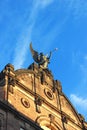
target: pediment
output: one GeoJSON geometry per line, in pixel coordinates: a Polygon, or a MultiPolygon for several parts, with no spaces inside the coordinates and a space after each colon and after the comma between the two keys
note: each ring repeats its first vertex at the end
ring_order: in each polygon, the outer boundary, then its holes
{"type": "Polygon", "coordinates": [[[30,89],[31,91],[32,89],[32,87],[34,79],[34,72],[32,70],[22,69],[21,70],[17,70],[15,74],[16,74],[16,79],[17,77],[18,82],[25,86],[25,87],[30,89]]]}
{"type": "Polygon", "coordinates": [[[67,97],[63,94],[63,95],[60,96],[61,109],[65,114],[65,116],[66,114],[68,118],[77,124],[80,124],[80,120],[79,115],[74,107],[67,97]]]}
{"type": "MultiPolygon", "coordinates": [[[[63,93],[59,95],[60,101],[59,106],[59,110],[61,107],[61,111],[67,116],[67,118],[77,124],[81,124],[81,123],[78,112],[76,110],[70,101],[65,95],[64,93],[63,93]]],[[[33,81],[35,80],[39,80],[37,81],[36,81],[40,88],[40,83],[39,85],[40,81],[39,82],[40,79],[39,78],[35,79],[34,78],[34,71],[25,69],[24,71],[23,69],[21,70],[16,71],[16,76],[19,81],[20,82],[25,86],[31,90],[33,90],[33,84],[34,86],[33,81]]],[[[56,108],[56,104],[52,104],[55,106],[56,108]]],[[[54,92],[55,98],[57,97],[56,96],[54,92]]],[[[40,90],[39,88],[38,90],[40,90]]],[[[56,99],[54,100],[56,101],[56,99]]],[[[56,103],[58,102],[54,102],[56,103]]]]}

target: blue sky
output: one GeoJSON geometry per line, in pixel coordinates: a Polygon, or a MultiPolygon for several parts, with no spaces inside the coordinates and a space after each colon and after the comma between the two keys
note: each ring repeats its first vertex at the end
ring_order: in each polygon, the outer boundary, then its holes
{"type": "Polygon", "coordinates": [[[60,80],[62,85],[63,91],[65,94],[71,101],[74,106],[78,112],[79,113],[83,114],[86,120],[87,120],[87,1],[85,0],[14,0],[0,0],[0,72],[8,62],[14,65],[15,69],[23,68],[27,68],[33,61],[29,48],[29,45],[32,40],[33,48],[39,52],[43,52],[45,54],[49,53],[52,50],[57,47],[58,51],[54,52],[51,58],[51,61],[49,65],[49,68],[52,72],[54,76],[54,79],[60,80]]]}

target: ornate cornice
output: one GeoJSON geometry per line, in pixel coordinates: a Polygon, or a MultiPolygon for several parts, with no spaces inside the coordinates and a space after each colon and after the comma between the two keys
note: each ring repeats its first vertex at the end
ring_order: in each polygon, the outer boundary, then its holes
{"type": "Polygon", "coordinates": [[[0,101],[0,109],[1,107],[4,111],[9,112],[10,112],[20,119],[29,124],[37,130],[40,129],[38,130],[42,130],[42,128],[32,120],[21,113],[14,108],[12,108],[10,104],[6,103],[0,101]]]}

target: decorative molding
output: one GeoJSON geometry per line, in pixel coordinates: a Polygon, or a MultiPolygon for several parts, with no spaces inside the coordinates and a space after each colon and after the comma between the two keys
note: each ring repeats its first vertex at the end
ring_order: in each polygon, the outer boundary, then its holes
{"type": "Polygon", "coordinates": [[[12,85],[10,85],[9,88],[9,93],[10,91],[13,95],[14,92],[14,89],[12,85]]]}
{"type": "Polygon", "coordinates": [[[50,114],[49,113],[50,123],[54,123],[55,119],[54,115],[50,114]]]}
{"type": "MultiPolygon", "coordinates": [[[[8,113],[9,115],[9,113],[15,116],[14,117],[15,119],[16,117],[19,122],[21,122],[19,121],[29,124],[31,127],[31,129],[39,130],[43,130],[42,129],[39,125],[35,124],[37,123],[33,121],[29,118],[25,116],[23,115],[25,114],[20,113],[20,112],[13,108],[8,104],[5,102],[0,101],[0,109],[3,110],[3,111],[8,113]]],[[[3,126],[5,130],[6,130],[5,127],[5,123],[3,118],[3,126]]],[[[0,114],[1,114],[4,116],[6,116],[1,113],[0,114]]],[[[4,117],[4,118],[5,118],[6,117],[4,117]]],[[[25,129],[26,129],[26,128],[25,127],[25,129]]]]}
{"type": "Polygon", "coordinates": [[[8,84],[14,86],[15,86],[16,81],[15,78],[11,77],[9,77],[8,80],[8,84]]]}
{"type": "Polygon", "coordinates": [[[62,115],[62,121],[67,124],[68,123],[68,119],[66,115],[62,115]]]}
{"type": "Polygon", "coordinates": [[[78,114],[81,122],[83,123],[85,120],[84,116],[82,114],[78,114]]]}
{"type": "Polygon", "coordinates": [[[37,96],[35,99],[35,103],[40,106],[42,105],[43,101],[41,98],[42,97],[37,96]]]}
{"type": "Polygon", "coordinates": [[[51,100],[55,99],[54,98],[54,97],[53,93],[51,89],[45,88],[44,91],[45,95],[51,100]]]}
{"type": "Polygon", "coordinates": [[[56,88],[61,96],[62,94],[62,89],[61,82],[57,80],[53,80],[53,92],[57,91],[56,90],[56,88]]]}
{"type": "Polygon", "coordinates": [[[21,98],[21,103],[22,103],[24,107],[29,108],[30,107],[30,103],[29,103],[28,99],[24,98],[21,98]]]}
{"type": "Polygon", "coordinates": [[[42,97],[36,96],[35,99],[36,108],[36,112],[41,113],[40,105],[41,106],[43,102],[44,101],[40,98],[42,97]]]}
{"type": "Polygon", "coordinates": [[[45,128],[51,129],[54,130],[62,130],[62,128],[59,123],[55,121],[55,117],[51,114],[47,115],[49,116],[45,115],[41,115],[37,117],[36,122],[36,123],[40,125],[42,129],[45,128]],[[52,122],[51,123],[51,121],[52,121],[52,122]]]}

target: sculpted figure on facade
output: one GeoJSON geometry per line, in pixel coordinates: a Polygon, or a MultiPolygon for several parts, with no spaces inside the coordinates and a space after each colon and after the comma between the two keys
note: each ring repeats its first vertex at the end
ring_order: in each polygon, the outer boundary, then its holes
{"type": "Polygon", "coordinates": [[[38,63],[38,64],[41,68],[46,69],[47,68],[49,63],[50,63],[50,59],[53,51],[56,50],[57,50],[57,48],[52,51],[50,51],[49,55],[47,55],[49,54],[45,55],[41,52],[42,53],[39,53],[35,50],[33,49],[32,44],[31,42],[30,45],[30,50],[33,58],[36,63],[38,63]]]}
{"type": "Polygon", "coordinates": [[[49,55],[49,57],[47,53],[47,55],[45,55],[41,52],[42,53],[39,53],[35,50],[33,49],[32,44],[31,42],[30,44],[30,50],[33,58],[36,63],[38,63],[38,65],[44,69],[46,69],[47,68],[49,63],[50,63],[50,59],[52,54],[51,50],[49,55]]]}

